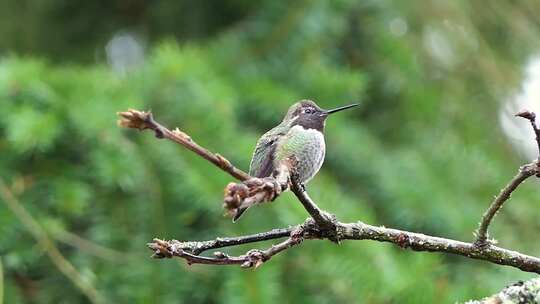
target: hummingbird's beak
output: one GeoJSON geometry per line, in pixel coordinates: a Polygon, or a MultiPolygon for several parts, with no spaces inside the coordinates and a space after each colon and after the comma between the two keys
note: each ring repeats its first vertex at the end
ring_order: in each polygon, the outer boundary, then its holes
{"type": "Polygon", "coordinates": [[[327,110],[323,113],[327,115],[334,113],[347,109],[360,105],[357,103],[354,104],[352,104],[336,108],[329,110],[327,110]]]}

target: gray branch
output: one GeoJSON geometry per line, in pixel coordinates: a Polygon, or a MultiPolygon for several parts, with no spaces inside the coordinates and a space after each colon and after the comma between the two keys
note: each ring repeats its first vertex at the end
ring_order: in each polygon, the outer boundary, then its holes
{"type": "Polygon", "coordinates": [[[293,173],[291,180],[291,190],[295,195],[306,210],[318,225],[328,231],[336,230],[336,217],[326,212],[321,209],[316,205],[302,186],[298,181],[295,173],[293,173]]]}
{"type": "MultiPolygon", "coordinates": [[[[205,251],[215,249],[263,241],[282,238],[289,237],[291,233],[296,227],[290,227],[288,228],[274,229],[270,231],[250,235],[235,237],[229,237],[217,238],[213,240],[203,241],[190,241],[184,242],[173,240],[167,242],[167,248],[175,248],[169,251],[173,252],[180,250],[197,255],[201,254],[205,251]]],[[[157,242],[163,244],[164,241],[158,239],[154,239],[153,242],[148,244],[148,247],[157,242]]]]}
{"type": "Polygon", "coordinates": [[[487,245],[488,233],[488,227],[497,213],[502,207],[505,202],[510,198],[512,192],[516,190],[518,186],[528,178],[532,176],[540,173],[540,166],[538,161],[520,167],[518,174],[507,184],[495,198],[488,209],[486,211],[483,216],[476,234],[476,239],[475,244],[478,246],[483,246],[487,245]]]}
{"type": "Polygon", "coordinates": [[[489,246],[477,246],[473,243],[464,242],[417,233],[382,227],[373,226],[359,222],[355,223],[338,224],[338,239],[361,240],[365,239],[392,243],[402,248],[409,248],[415,251],[438,252],[449,253],[502,265],[514,267],[527,272],[531,272],[540,274],[540,259],[536,257],[527,255],[514,251],[491,245],[489,246]]]}
{"type": "MultiPolygon", "coordinates": [[[[199,254],[207,250],[286,237],[296,234],[302,234],[301,239],[309,240],[318,239],[327,239],[338,242],[346,240],[369,240],[392,243],[403,249],[410,249],[414,251],[449,253],[502,265],[514,267],[527,272],[540,273],[540,259],[514,251],[494,246],[477,246],[473,243],[464,242],[401,230],[375,226],[360,222],[354,223],[348,223],[334,222],[335,228],[327,228],[319,226],[317,222],[310,218],[303,224],[296,227],[277,229],[253,235],[223,238],[207,241],[180,242],[176,240],[164,241],[156,239],[147,245],[154,251],[154,258],[165,258],[180,257],[185,259],[191,264],[201,263],[206,264],[225,265],[241,264],[250,258],[245,256],[235,257],[225,262],[219,258],[194,257],[195,253],[199,254]]],[[[290,247],[284,248],[280,244],[276,245],[284,250],[290,247]]]]}
{"type": "Polygon", "coordinates": [[[531,163],[521,166],[518,173],[501,191],[494,199],[482,217],[478,230],[476,232],[476,236],[475,245],[480,247],[485,246],[489,246],[488,237],[488,228],[496,214],[502,207],[505,202],[508,201],[512,193],[516,190],[518,186],[528,178],[534,175],[540,178],[540,129],[538,129],[535,119],[536,119],[536,113],[528,111],[522,111],[514,115],[529,120],[534,133],[535,133],[539,154],[537,160],[531,163]]]}
{"type": "Polygon", "coordinates": [[[285,250],[302,242],[307,232],[307,226],[304,224],[293,228],[277,229],[268,232],[247,236],[243,236],[235,238],[219,238],[211,241],[181,242],[175,240],[169,241],[154,239],[152,243],[146,244],[150,249],[154,251],[153,258],[166,258],[179,257],[185,259],[188,264],[231,265],[239,265],[244,268],[258,267],[276,255],[285,250]],[[214,257],[208,257],[197,255],[206,250],[255,242],[285,237],[289,237],[286,240],[272,246],[265,250],[254,249],[250,250],[245,254],[238,256],[230,256],[222,252],[214,252],[214,257]]]}
{"type": "Polygon", "coordinates": [[[512,285],[508,286],[498,293],[492,296],[479,300],[468,301],[466,304],[495,304],[499,303],[503,304],[527,304],[540,303],[540,278],[536,278],[525,282],[520,281],[512,285]]]}
{"type": "MultiPolygon", "coordinates": [[[[179,257],[185,259],[189,264],[238,265],[245,267],[257,267],[275,255],[306,240],[315,239],[326,239],[336,242],[347,240],[370,240],[392,243],[404,249],[408,248],[417,251],[449,253],[517,268],[527,272],[540,273],[540,259],[514,251],[498,247],[486,241],[488,228],[495,214],[509,198],[511,194],[524,180],[533,175],[540,175],[539,163],[537,161],[522,167],[519,173],[499,194],[483,217],[476,243],[470,243],[394,229],[369,225],[361,222],[353,223],[342,223],[336,220],[334,216],[320,209],[313,201],[296,180],[293,173],[290,185],[292,190],[311,217],[302,224],[294,227],[279,229],[247,236],[220,238],[214,240],[182,242],[176,240],[166,241],[155,239],[147,246],[154,252],[153,258],[166,258],[179,257]],[[285,237],[287,239],[265,250],[253,249],[240,256],[232,257],[220,252],[214,252],[215,257],[207,257],[199,255],[206,250],[276,239],[285,237]]],[[[150,113],[133,110],[120,113],[120,125],[124,127],[153,130],[157,137],[170,139],[186,147],[241,181],[242,185],[229,185],[226,197],[230,197],[232,201],[240,201],[246,198],[259,197],[261,201],[272,201],[280,193],[272,183],[263,179],[254,179],[218,154],[214,154],[193,142],[189,136],[179,130],[171,131],[156,122],[150,113]]],[[[540,132],[537,128],[534,120],[535,116],[533,112],[521,112],[516,115],[529,119],[537,137],[540,150],[540,132]]]]}

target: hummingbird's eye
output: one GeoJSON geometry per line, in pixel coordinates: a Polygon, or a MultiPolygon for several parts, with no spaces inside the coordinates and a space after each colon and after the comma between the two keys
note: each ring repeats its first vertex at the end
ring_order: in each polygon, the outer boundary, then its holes
{"type": "Polygon", "coordinates": [[[313,110],[309,108],[306,108],[304,111],[304,113],[308,114],[312,114],[313,112],[313,110]]]}

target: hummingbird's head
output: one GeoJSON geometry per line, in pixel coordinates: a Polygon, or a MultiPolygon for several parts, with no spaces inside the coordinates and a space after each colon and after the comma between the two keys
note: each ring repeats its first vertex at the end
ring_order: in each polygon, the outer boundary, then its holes
{"type": "Polygon", "coordinates": [[[331,114],[359,105],[357,104],[353,104],[329,110],[325,110],[320,108],[314,101],[310,100],[301,100],[290,107],[283,121],[285,122],[289,122],[290,126],[299,125],[307,129],[315,129],[321,131],[323,131],[326,118],[331,114]]]}

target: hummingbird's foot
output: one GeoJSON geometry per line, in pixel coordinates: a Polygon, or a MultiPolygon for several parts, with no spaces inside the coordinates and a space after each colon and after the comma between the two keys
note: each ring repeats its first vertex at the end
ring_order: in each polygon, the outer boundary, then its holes
{"type": "Polygon", "coordinates": [[[306,185],[303,183],[301,183],[300,186],[302,191],[305,192],[306,192],[306,185]]]}

